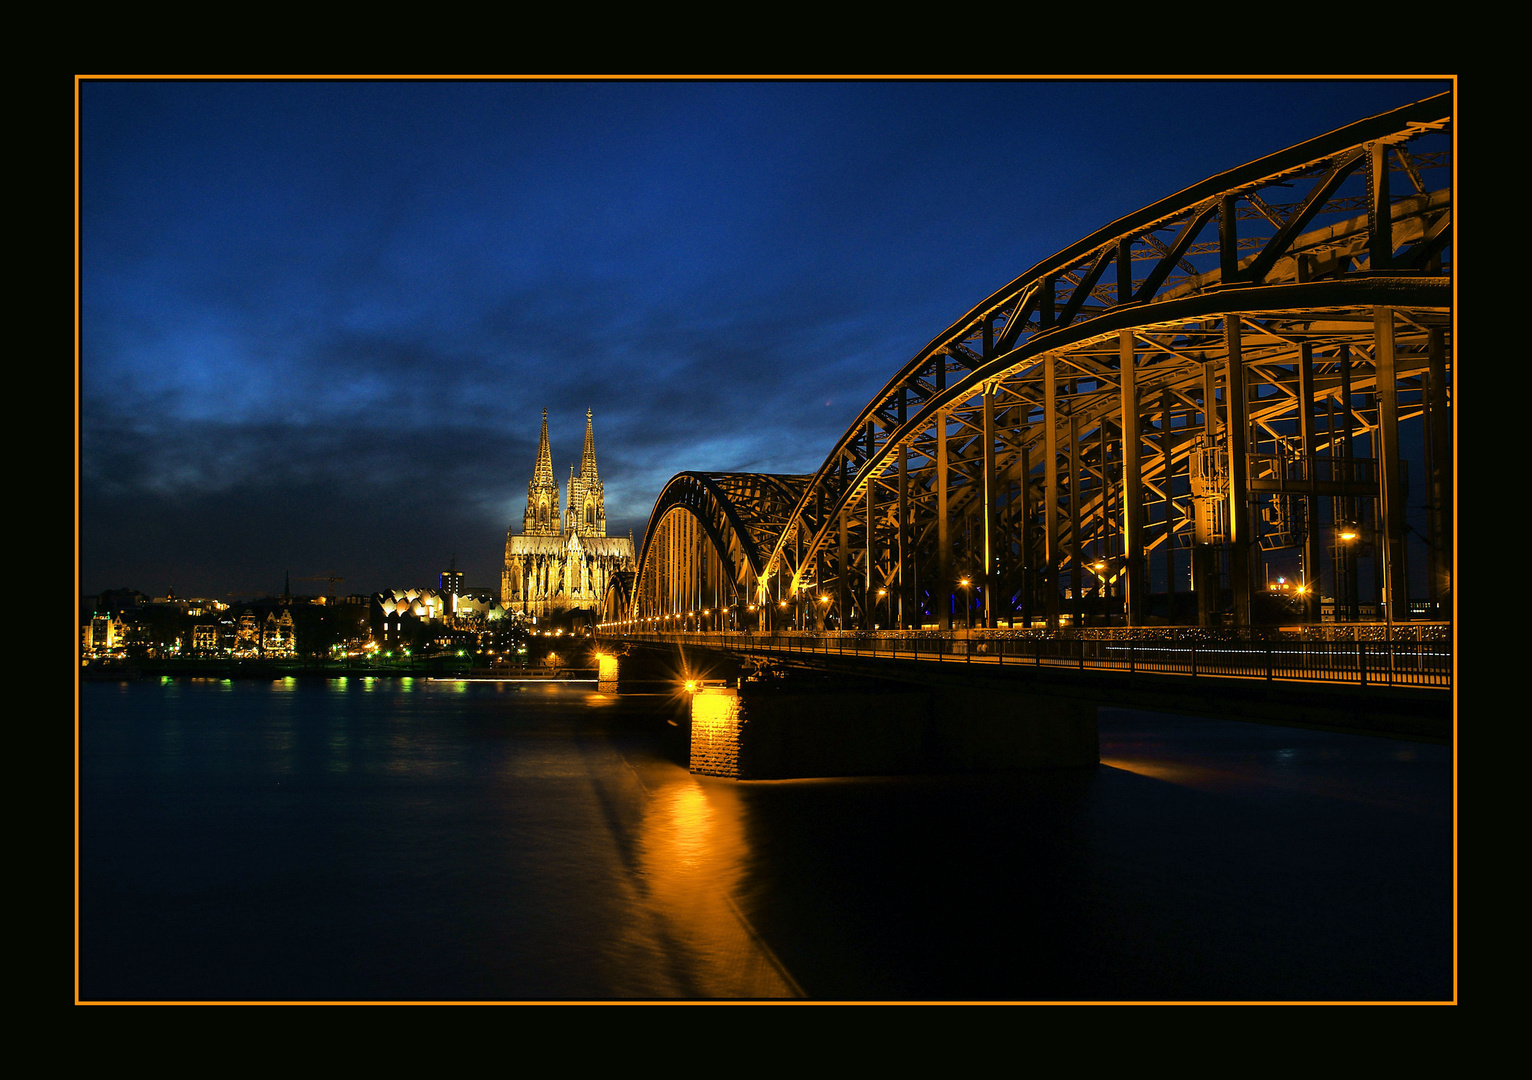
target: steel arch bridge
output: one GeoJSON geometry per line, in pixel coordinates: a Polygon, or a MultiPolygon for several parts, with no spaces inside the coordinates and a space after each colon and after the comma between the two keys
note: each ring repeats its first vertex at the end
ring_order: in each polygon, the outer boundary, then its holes
{"type": "Polygon", "coordinates": [[[812,476],[681,472],[664,487],[648,522],[631,591],[608,604],[605,618],[632,628],[891,628],[1075,624],[1104,611],[1131,626],[1151,621],[1151,584],[1164,621],[1251,623],[1260,568],[1284,557],[1300,566],[1302,619],[1318,622],[1321,587],[1335,597],[1337,619],[1356,619],[1364,590],[1385,618],[1407,619],[1407,458],[1425,463],[1414,492],[1429,508],[1425,540],[1430,600],[1451,599],[1452,100],[1447,93],[1342,128],[1220,174],[1112,223],[1029,269],[970,309],[907,362],[861,412],[812,476]]]}

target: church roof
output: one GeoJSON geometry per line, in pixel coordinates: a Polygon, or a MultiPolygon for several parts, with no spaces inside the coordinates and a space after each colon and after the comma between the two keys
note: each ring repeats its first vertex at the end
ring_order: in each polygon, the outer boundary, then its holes
{"type": "Polygon", "coordinates": [[[562,535],[513,535],[508,538],[508,555],[552,555],[557,556],[563,553],[566,541],[562,535]]]}
{"type": "Polygon", "coordinates": [[[579,536],[579,542],[589,555],[604,556],[625,556],[631,559],[635,556],[633,541],[627,537],[603,537],[579,536]]]}
{"type": "Polygon", "coordinates": [[[633,541],[627,537],[595,537],[578,534],[566,534],[562,536],[539,536],[513,535],[508,538],[507,555],[511,557],[540,555],[562,557],[566,551],[578,548],[589,556],[599,556],[634,557],[633,541]]]}

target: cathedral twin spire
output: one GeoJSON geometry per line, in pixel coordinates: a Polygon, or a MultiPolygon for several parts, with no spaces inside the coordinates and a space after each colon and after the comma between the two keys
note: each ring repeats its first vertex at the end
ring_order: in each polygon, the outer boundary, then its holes
{"type": "Polygon", "coordinates": [[[524,535],[554,536],[566,533],[605,537],[604,489],[598,475],[594,443],[592,411],[587,409],[587,422],[579,476],[574,475],[573,464],[567,491],[567,520],[560,515],[558,486],[554,479],[547,423],[547,412],[544,408],[537,458],[532,479],[529,484],[527,508],[524,517],[524,535]]]}
{"type": "Polygon", "coordinates": [[[547,423],[547,410],[543,408],[541,431],[537,459],[532,483],[536,485],[551,485],[554,479],[552,465],[547,423]]]}
{"type": "Polygon", "coordinates": [[[580,471],[581,478],[588,483],[596,483],[598,478],[594,443],[592,413],[588,408],[587,413],[587,419],[580,471]]]}
{"type": "Polygon", "coordinates": [[[523,534],[531,536],[556,536],[561,534],[562,519],[559,507],[559,491],[553,472],[547,426],[546,409],[544,409],[538,452],[533,476],[528,487],[528,498],[524,518],[523,534]]]}

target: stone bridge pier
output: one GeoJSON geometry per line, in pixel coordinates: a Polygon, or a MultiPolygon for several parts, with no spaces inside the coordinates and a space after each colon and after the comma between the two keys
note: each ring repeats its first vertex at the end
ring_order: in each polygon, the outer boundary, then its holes
{"type": "Polygon", "coordinates": [[[1009,690],[932,688],[744,683],[736,687],[703,687],[691,696],[690,769],[696,773],[745,780],[813,777],[961,772],[1027,768],[1081,768],[1099,764],[1096,706],[1083,700],[1049,697],[1009,690]]]}
{"type": "Polygon", "coordinates": [[[751,660],[719,651],[659,644],[646,647],[629,646],[626,655],[603,654],[599,674],[601,691],[685,695],[667,715],[690,725],[690,769],[696,773],[742,780],[964,772],[1006,769],[1091,767],[1099,761],[1095,702],[1076,695],[1051,694],[1044,688],[881,679],[847,673],[753,668],[751,660]]]}

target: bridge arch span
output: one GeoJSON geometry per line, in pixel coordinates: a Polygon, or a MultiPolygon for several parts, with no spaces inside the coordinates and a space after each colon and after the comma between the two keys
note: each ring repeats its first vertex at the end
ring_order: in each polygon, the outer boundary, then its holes
{"type": "Polygon", "coordinates": [[[735,522],[702,482],[689,481],[694,507],[668,484],[650,524],[685,504],[711,539],[739,594],[794,608],[797,625],[866,628],[1012,624],[1081,625],[1091,618],[1248,625],[1256,618],[1264,571],[1294,565],[1305,589],[1292,621],[1319,621],[1321,592],[1355,621],[1368,583],[1382,618],[1408,619],[1406,488],[1402,433],[1423,450],[1429,600],[1446,607],[1451,597],[1452,183],[1452,97],[1442,94],[1344,127],[1216,175],[1111,223],[1025,271],[967,311],[909,360],[859,414],[812,476],[791,478],[796,498],[782,515],[735,522]],[[1196,598],[1191,617],[1177,596],[1196,598]]]}
{"type": "Polygon", "coordinates": [[[602,625],[614,624],[618,621],[626,619],[631,610],[634,581],[637,574],[633,570],[616,571],[610,576],[606,590],[601,599],[598,609],[597,622],[602,625]]]}
{"type": "MultiPolygon", "coordinates": [[[[1234,621],[1249,622],[1254,552],[1306,542],[1309,566],[1319,563],[1317,515],[1296,531],[1293,518],[1343,487],[1351,508],[1329,514],[1377,517],[1381,546],[1395,548],[1382,593],[1401,595],[1404,536],[1397,424],[1421,419],[1440,448],[1450,406],[1451,96],[1444,94],[1346,127],[1213,177],[1112,223],[1033,267],[965,313],[908,362],[858,416],[812,477],[769,559],[765,573],[790,575],[790,594],[824,596],[845,625],[948,625],[960,606],[981,624],[1037,610],[1058,626],[1060,595],[1116,594],[1126,622],[1146,621],[1147,558],[1191,548],[1159,574],[1173,585],[1195,557],[1216,554],[1222,565],[1202,571],[1233,579],[1234,621]],[[1330,426],[1342,394],[1373,398],[1372,406],[1330,426]],[[1218,492],[1191,495],[1184,479],[1195,465],[1218,492]],[[1245,413],[1229,422],[1231,386],[1245,413]],[[1162,503],[1146,521],[1145,502],[1162,503]]],[[[1450,529],[1440,523],[1432,546],[1433,582],[1448,590],[1450,529]]],[[[1432,468],[1438,490],[1444,481],[1444,452],[1432,468]]]]}
{"type": "Polygon", "coordinates": [[[800,497],[808,477],[775,474],[683,472],[672,478],[659,495],[642,538],[626,619],[663,627],[668,622],[702,623],[715,628],[740,628],[752,618],[766,560],[789,513],[800,497]]]}

